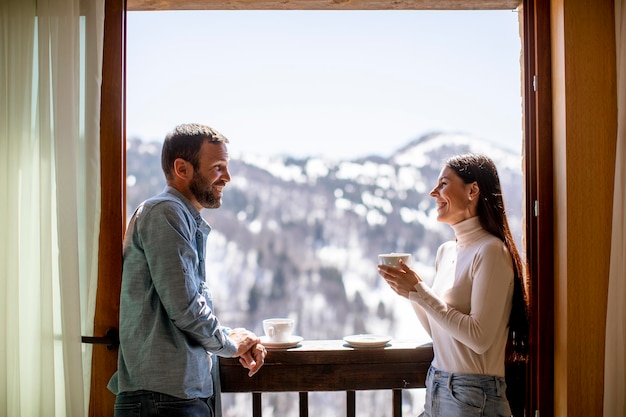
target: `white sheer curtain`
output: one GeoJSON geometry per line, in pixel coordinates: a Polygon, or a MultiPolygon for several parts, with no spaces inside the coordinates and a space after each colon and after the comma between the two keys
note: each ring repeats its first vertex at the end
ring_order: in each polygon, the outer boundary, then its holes
{"type": "Polygon", "coordinates": [[[609,285],[607,311],[606,334],[604,394],[604,417],[626,417],[626,221],[625,217],[626,207],[626,4],[624,0],[615,0],[616,26],[618,128],[614,190],[613,218],[609,285]]]}
{"type": "Polygon", "coordinates": [[[0,334],[0,416],[82,416],[86,414],[89,394],[91,351],[81,344],[81,333],[91,334],[96,284],[100,197],[99,138],[99,113],[104,0],[36,0],[1,0],[0,5],[0,200],[0,334]]]}

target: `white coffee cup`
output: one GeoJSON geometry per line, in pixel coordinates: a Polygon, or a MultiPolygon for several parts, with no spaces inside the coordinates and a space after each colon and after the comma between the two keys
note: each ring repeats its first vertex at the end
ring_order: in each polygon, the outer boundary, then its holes
{"type": "Polygon", "coordinates": [[[378,254],[378,264],[388,266],[399,267],[400,265],[399,261],[401,260],[407,265],[409,265],[411,260],[411,255],[408,253],[390,253],[386,254],[378,254]]]}
{"type": "Polygon", "coordinates": [[[295,324],[295,320],[288,318],[271,318],[263,320],[263,329],[267,338],[271,342],[288,342],[293,332],[295,324]]]}

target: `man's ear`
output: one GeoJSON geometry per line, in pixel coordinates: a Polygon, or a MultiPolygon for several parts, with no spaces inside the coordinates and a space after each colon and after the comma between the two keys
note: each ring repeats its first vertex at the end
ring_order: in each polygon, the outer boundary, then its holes
{"type": "Polygon", "coordinates": [[[191,178],[193,174],[193,168],[189,162],[181,158],[177,158],[174,162],[174,176],[180,179],[186,180],[191,178]]]}

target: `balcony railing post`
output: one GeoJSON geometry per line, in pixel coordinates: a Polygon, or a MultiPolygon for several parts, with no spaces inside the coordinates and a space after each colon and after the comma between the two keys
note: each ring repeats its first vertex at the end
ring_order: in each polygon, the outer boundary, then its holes
{"type": "Polygon", "coordinates": [[[393,389],[392,392],[393,392],[393,396],[392,401],[393,405],[392,416],[395,417],[402,417],[402,390],[400,389],[393,389]]]}
{"type": "Polygon", "coordinates": [[[253,417],[262,417],[262,393],[260,392],[253,392],[252,395],[252,399],[253,417]]]}
{"type": "Polygon", "coordinates": [[[309,413],[308,412],[308,392],[301,392],[300,391],[299,396],[300,417],[308,417],[309,413]]]}
{"type": "Polygon", "coordinates": [[[346,416],[349,417],[356,417],[355,406],[356,400],[355,402],[356,395],[355,397],[355,392],[354,390],[350,390],[346,392],[347,398],[347,409],[346,416]]]}

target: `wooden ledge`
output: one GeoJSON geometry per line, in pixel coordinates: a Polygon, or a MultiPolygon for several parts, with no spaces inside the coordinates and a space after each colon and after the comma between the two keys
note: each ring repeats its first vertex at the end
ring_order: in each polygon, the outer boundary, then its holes
{"type": "Polygon", "coordinates": [[[306,340],[294,348],[269,350],[265,364],[255,376],[247,377],[247,371],[239,363],[237,359],[229,358],[220,358],[220,371],[222,392],[293,392],[365,390],[423,388],[427,372],[433,357],[432,344],[419,344],[414,341],[393,340],[384,348],[352,348],[342,340],[306,340]]]}

